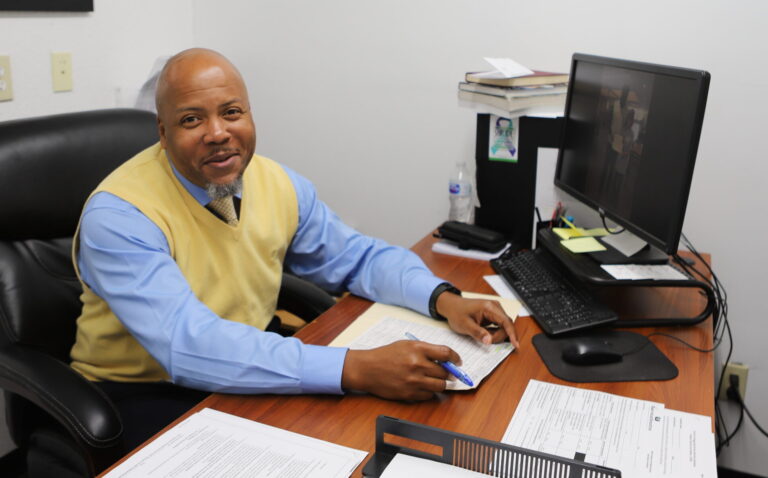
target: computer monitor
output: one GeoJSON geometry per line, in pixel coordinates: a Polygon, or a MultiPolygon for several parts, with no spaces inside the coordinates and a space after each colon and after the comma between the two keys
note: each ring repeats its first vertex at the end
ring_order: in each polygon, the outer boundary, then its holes
{"type": "MultiPolygon", "coordinates": [[[[676,253],[682,229],[706,104],[710,75],[704,71],[578,54],[573,55],[564,116],[564,129],[555,175],[556,186],[663,252],[662,257],[676,253]]],[[[642,261],[642,256],[632,258],[632,262],[642,261]]]]}

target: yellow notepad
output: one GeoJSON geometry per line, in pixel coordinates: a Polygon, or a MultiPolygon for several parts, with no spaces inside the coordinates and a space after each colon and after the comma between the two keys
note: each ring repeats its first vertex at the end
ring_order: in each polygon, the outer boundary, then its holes
{"type": "Polygon", "coordinates": [[[562,245],[572,252],[577,253],[583,253],[601,251],[606,250],[605,246],[604,246],[593,237],[578,237],[567,240],[560,241],[562,245]]]}

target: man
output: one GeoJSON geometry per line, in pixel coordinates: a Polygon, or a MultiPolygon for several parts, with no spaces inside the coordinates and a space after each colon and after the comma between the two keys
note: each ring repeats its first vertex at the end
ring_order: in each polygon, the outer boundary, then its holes
{"type": "Polygon", "coordinates": [[[201,399],[207,391],[238,393],[338,393],[355,389],[391,399],[424,400],[445,389],[447,374],[435,361],[461,359],[448,347],[406,340],[372,350],[359,351],[302,344],[299,340],[265,332],[273,315],[283,267],[328,289],[346,289],[370,299],[402,305],[447,320],[453,329],[488,344],[508,338],[517,346],[513,324],[496,302],[462,299],[450,285],[433,276],[413,253],[361,235],[343,224],[316,196],[312,184],[284,166],[254,154],[256,137],[246,88],[238,71],[220,53],[192,48],[171,58],[160,75],[156,96],[160,142],[123,164],[99,185],[85,206],[75,243],[75,263],[84,288],[76,342],[72,350],[72,366],[101,387],[116,402],[125,422],[128,447],[135,446],[201,399]],[[481,326],[493,322],[499,327],[492,332],[481,326]]]}

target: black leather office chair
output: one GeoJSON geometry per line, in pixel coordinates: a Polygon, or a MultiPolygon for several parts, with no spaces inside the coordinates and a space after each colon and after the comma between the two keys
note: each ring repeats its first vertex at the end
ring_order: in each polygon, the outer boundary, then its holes
{"type": "MultiPolygon", "coordinates": [[[[90,192],[111,170],[157,140],[155,114],[139,110],[115,109],[58,115],[0,123],[0,386],[5,392],[6,417],[12,439],[26,455],[28,477],[54,476],[58,478],[92,476],[120,458],[122,426],[119,416],[109,399],[95,386],[69,367],[69,352],[74,341],[81,289],[72,267],[70,255],[72,237],[83,205],[90,192]]],[[[310,321],[336,302],[324,291],[298,278],[285,275],[278,305],[310,321]]]]}

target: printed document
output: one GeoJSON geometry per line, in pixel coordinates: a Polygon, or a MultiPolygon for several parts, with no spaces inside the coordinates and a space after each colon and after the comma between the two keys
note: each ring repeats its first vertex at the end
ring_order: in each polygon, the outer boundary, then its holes
{"type": "MultiPolygon", "coordinates": [[[[457,380],[449,380],[446,388],[450,390],[465,390],[477,387],[483,378],[490,374],[495,367],[515,349],[509,342],[488,345],[484,345],[467,336],[460,335],[451,330],[446,322],[433,319],[401,307],[376,303],[371,307],[329,344],[331,346],[343,346],[355,349],[369,349],[386,345],[399,340],[406,340],[405,332],[409,332],[425,342],[449,346],[459,354],[462,359],[461,369],[471,378],[476,386],[470,387],[457,380]]],[[[499,301],[508,316],[515,318],[520,307],[519,302],[488,295],[464,292],[462,296],[468,298],[488,298],[499,301]]]]}
{"type": "Polygon", "coordinates": [[[193,476],[201,478],[269,477],[286,476],[297,478],[311,477],[344,478],[349,476],[366,456],[366,452],[345,447],[206,408],[192,415],[157,438],[107,474],[105,478],[144,478],[193,476]]]}
{"type": "Polygon", "coordinates": [[[684,478],[716,478],[714,438],[709,417],[665,409],[663,404],[594,391],[531,380],[504,435],[501,442],[573,459],[577,453],[584,453],[586,462],[620,470],[625,478],[667,477],[684,478]]]}
{"type": "Polygon", "coordinates": [[[687,278],[684,274],[674,267],[668,264],[662,265],[641,265],[637,264],[609,265],[604,264],[600,266],[613,277],[620,280],[686,280],[687,278]]]}

